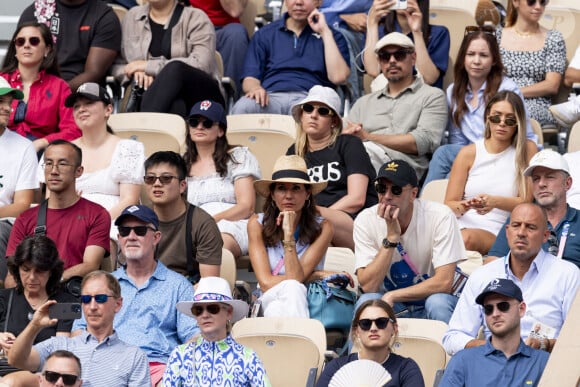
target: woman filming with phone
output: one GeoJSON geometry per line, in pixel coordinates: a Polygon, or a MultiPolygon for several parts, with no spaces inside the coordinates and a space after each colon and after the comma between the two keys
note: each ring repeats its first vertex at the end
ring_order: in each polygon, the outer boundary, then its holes
{"type": "MultiPolygon", "coordinates": [[[[28,324],[36,308],[44,304],[47,300],[52,299],[60,303],[67,303],[78,302],[74,297],[60,289],[60,281],[64,269],[63,262],[59,257],[57,249],[53,241],[46,236],[35,235],[26,238],[18,245],[13,256],[8,259],[8,268],[16,283],[16,288],[4,289],[0,290],[0,324],[2,332],[0,334],[0,346],[4,355],[10,350],[13,342],[28,324]]],[[[42,330],[35,339],[34,343],[43,341],[52,336],[70,336],[73,320],[60,320],[56,325],[42,330]]],[[[9,365],[4,356],[0,361],[0,376],[20,370],[9,365]]]]}

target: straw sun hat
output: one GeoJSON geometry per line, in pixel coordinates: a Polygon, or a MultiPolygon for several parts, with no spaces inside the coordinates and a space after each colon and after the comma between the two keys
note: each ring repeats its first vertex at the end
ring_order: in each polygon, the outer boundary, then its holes
{"type": "Polygon", "coordinates": [[[305,161],[300,157],[296,155],[292,155],[288,156],[282,156],[278,158],[274,166],[271,180],[265,179],[258,180],[254,182],[254,187],[257,193],[264,197],[270,197],[270,184],[278,182],[305,184],[311,186],[312,195],[316,195],[320,192],[327,186],[327,182],[310,182],[305,161]]]}

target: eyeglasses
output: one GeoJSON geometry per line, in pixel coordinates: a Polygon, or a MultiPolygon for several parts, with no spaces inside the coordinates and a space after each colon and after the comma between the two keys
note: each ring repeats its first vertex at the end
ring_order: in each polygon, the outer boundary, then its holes
{"type": "Polygon", "coordinates": [[[147,175],[143,177],[144,182],[148,185],[154,185],[158,178],[162,185],[170,184],[173,179],[180,179],[176,176],[168,175],[154,176],[156,175],[147,175]]]}
{"type": "Polygon", "coordinates": [[[93,298],[94,298],[97,303],[101,304],[106,303],[109,297],[115,298],[114,296],[110,296],[106,294],[98,294],[93,296],[91,295],[81,295],[80,297],[81,303],[85,304],[89,304],[93,298]]]}
{"type": "Polygon", "coordinates": [[[494,305],[495,304],[489,304],[483,305],[485,315],[488,316],[492,314],[494,310],[494,307],[498,307],[496,308],[501,312],[506,312],[510,309],[511,305],[510,303],[506,301],[502,301],[494,305]]]}
{"type": "MultiPolygon", "coordinates": [[[[389,188],[386,184],[378,182],[375,182],[375,190],[376,190],[378,194],[386,194],[389,188]]],[[[403,187],[396,185],[391,185],[390,188],[391,193],[395,196],[397,196],[401,195],[403,191],[403,187]]]]}
{"type": "MultiPolygon", "coordinates": [[[[14,40],[14,42],[17,47],[21,47],[25,45],[27,40],[27,38],[25,37],[19,37],[14,40]]],[[[29,37],[28,41],[31,46],[37,46],[41,43],[41,38],[37,37],[29,37]]]]}
{"type": "Polygon", "coordinates": [[[211,129],[214,124],[214,121],[207,119],[202,120],[198,118],[189,118],[188,122],[191,127],[197,127],[201,121],[203,127],[207,129],[211,129]]]}
{"type": "Polygon", "coordinates": [[[545,6],[549,4],[549,0],[531,0],[527,0],[527,5],[530,6],[530,7],[535,5],[537,1],[539,1],[540,5],[541,6],[545,6]]]}
{"type": "Polygon", "coordinates": [[[204,310],[207,310],[210,314],[215,315],[219,313],[222,308],[223,307],[219,304],[209,304],[205,305],[193,305],[191,309],[192,314],[196,317],[201,316],[199,315],[203,314],[204,310]]]}
{"type": "MultiPolygon", "coordinates": [[[[511,118],[507,117],[503,119],[504,124],[509,127],[513,127],[517,125],[517,120],[514,118],[511,118]]],[[[502,122],[502,118],[499,114],[494,116],[488,116],[488,120],[492,123],[494,124],[498,124],[502,122]]]]}
{"type": "Polygon", "coordinates": [[[42,164],[42,165],[45,170],[50,171],[55,167],[58,171],[65,170],[73,167],[75,165],[65,162],[61,162],[55,163],[51,161],[47,161],[42,164]]]}
{"type": "Polygon", "coordinates": [[[70,386],[74,385],[79,377],[75,375],[67,374],[63,374],[51,371],[44,371],[43,375],[47,382],[51,383],[55,383],[60,379],[58,378],[62,378],[63,383],[66,385],[70,385],[70,386]]]}
{"type": "Polygon", "coordinates": [[[387,317],[380,317],[382,318],[372,319],[362,319],[358,321],[358,325],[361,330],[365,331],[369,331],[371,328],[373,323],[376,325],[377,329],[381,330],[386,328],[390,320],[393,324],[394,322],[395,321],[387,317]]]}
{"type": "Polygon", "coordinates": [[[301,106],[301,107],[303,111],[307,113],[311,113],[316,109],[319,115],[323,117],[327,116],[331,116],[335,114],[334,113],[330,108],[322,106],[317,106],[312,104],[306,103],[301,106]]]}
{"type": "Polygon", "coordinates": [[[464,36],[466,36],[473,33],[480,32],[495,36],[495,29],[494,27],[483,25],[485,26],[466,26],[464,33],[464,36]]]}
{"type": "Polygon", "coordinates": [[[118,231],[120,236],[125,237],[127,237],[130,233],[132,229],[134,231],[136,235],[141,237],[145,236],[148,230],[158,231],[153,228],[149,226],[135,226],[131,227],[127,226],[118,226],[118,231]]]}
{"type": "Polygon", "coordinates": [[[394,52],[390,52],[383,50],[384,51],[379,51],[377,55],[378,55],[379,60],[384,61],[390,61],[391,56],[393,56],[396,61],[400,61],[404,60],[407,56],[408,54],[412,53],[412,51],[406,50],[398,50],[394,52]]]}

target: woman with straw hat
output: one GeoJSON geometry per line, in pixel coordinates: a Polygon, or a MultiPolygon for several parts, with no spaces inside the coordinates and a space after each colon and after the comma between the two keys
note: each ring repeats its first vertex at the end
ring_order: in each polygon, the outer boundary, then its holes
{"type": "Polygon", "coordinates": [[[265,316],[282,316],[309,317],[305,282],[322,278],[322,270],[327,249],[333,236],[333,228],[329,221],[323,219],[318,212],[313,197],[326,187],[326,182],[310,182],[304,160],[296,155],[280,157],[275,163],[271,180],[264,179],[255,181],[254,186],[257,192],[266,199],[262,213],[253,216],[248,223],[249,251],[251,263],[263,295],[260,299],[265,316]]]}
{"type": "Polygon", "coordinates": [[[270,382],[266,374],[263,364],[254,351],[236,342],[230,335],[231,327],[233,323],[247,316],[249,307],[244,301],[233,299],[228,282],[224,279],[217,277],[204,277],[199,282],[192,301],[177,303],[176,307],[181,312],[196,319],[202,334],[194,341],[176,347],[169,357],[163,379],[163,385],[168,387],[181,386],[271,386],[270,382]]]}

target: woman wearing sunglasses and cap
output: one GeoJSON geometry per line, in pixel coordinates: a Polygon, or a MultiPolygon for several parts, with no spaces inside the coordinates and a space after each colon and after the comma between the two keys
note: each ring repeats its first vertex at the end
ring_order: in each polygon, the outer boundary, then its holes
{"type": "Polygon", "coordinates": [[[192,302],[179,302],[176,307],[182,313],[195,318],[202,333],[195,341],[176,347],[169,357],[163,378],[162,384],[167,387],[184,386],[209,386],[214,387],[225,386],[254,387],[271,385],[261,361],[254,351],[236,342],[230,335],[232,324],[248,315],[249,305],[243,301],[233,299],[229,285],[226,280],[218,277],[204,277],[199,282],[192,302]]]}
{"type": "Polygon", "coordinates": [[[333,224],[335,232],[332,242],[334,246],[347,247],[354,250],[354,244],[352,236],[353,228],[353,220],[360,211],[377,203],[377,196],[372,184],[376,176],[376,172],[360,139],[352,135],[340,135],[342,128],[342,120],[339,113],[340,97],[333,89],[321,86],[313,86],[306,98],[293,106],[292,113],[297,125],[296,142],[287,151],[288,155],[296,154],[305,159],[310,180],[314,182],[327,181],[327,186],[316,197],[317,208],[323,218],[327,219],[333,224]]]}
{"type": "Polygon", "coordinates": [[[334,375],[340,368],[353,361],[365,359],[374,361],[380,364],[388,371],[392,379],[383,387],[421,387],[425,385],[420,369],[414,360],[397,355],[391,351],[391,347],[396,338],[398,330],[397,320],[394,312],[390,305],[381,299],[365,301],[356,311],[351,325],[351,338],[355,347],[350,355],[335,359],[326,365],[317,383],[317,387],[327,387],[334,375]]]}
{"type": "Polygon", "coordinates": [[[466,249],[486,254],[493,244],[497,234],[511,211],[518,204],[532,199],[530,182],[524,177],[523,173],[531,158],[537,151],[536,143],[526,139],[525,126],[526,118],[523,100],[513,91],[501,91],[489,100],[484,113],[485,127],[484,138],[462,148],[453,164],[445,198],[445,202],[457,216],[466,249]]]}
{"type": "Polygon", "coordinates": [[[64,106],[64,101],[71,92],[68,85],[60,76],[57,63],[56,52],[50,31],[46,25],[34,22],[27,22],[18,26],[9,44],[8,48],[0,74],[11,86],[22,91],[25,97],[21,100],[13,99],[13,108],[8,127],[32,141],[37,152],[42,152],[49,142],[58,139],[72,141],[82,134],[73,119],[72,109],[64,106]]]}
{"type": "Polygon", "coordinates": [[[222,105],[214,101],[206,100],[194,104],[190,112],[186,137],[186,150],[184,157],[189,172],[188,181],[187,200],[212,215],[220,230],[225,247],[237,258],[248,252],[247,221],[254,212],[255,200],[254,180],[261,177],[258,161],[247,147],[235,146],[230,145],[226,136],[227,126],[226,114],[222,105]]]}
{"type": "Polygon", "coordinates": [[[280,156],[275,163],[271,179],[264,179],[253,182],[257,193],[266,198],[262,213],[253,216],[248,223],[249,251],[250,258],[260,289],[263,293],[260,300],[265,316],[309,317],[305,283],[309,281],[320,279],[324,277],[323,267],[325,254],[333,235],[333,228],[330,222],[320,216],[313,197],[326,187],[326,182],[310,182],[304,160],[298,156],[280,156]]]}

